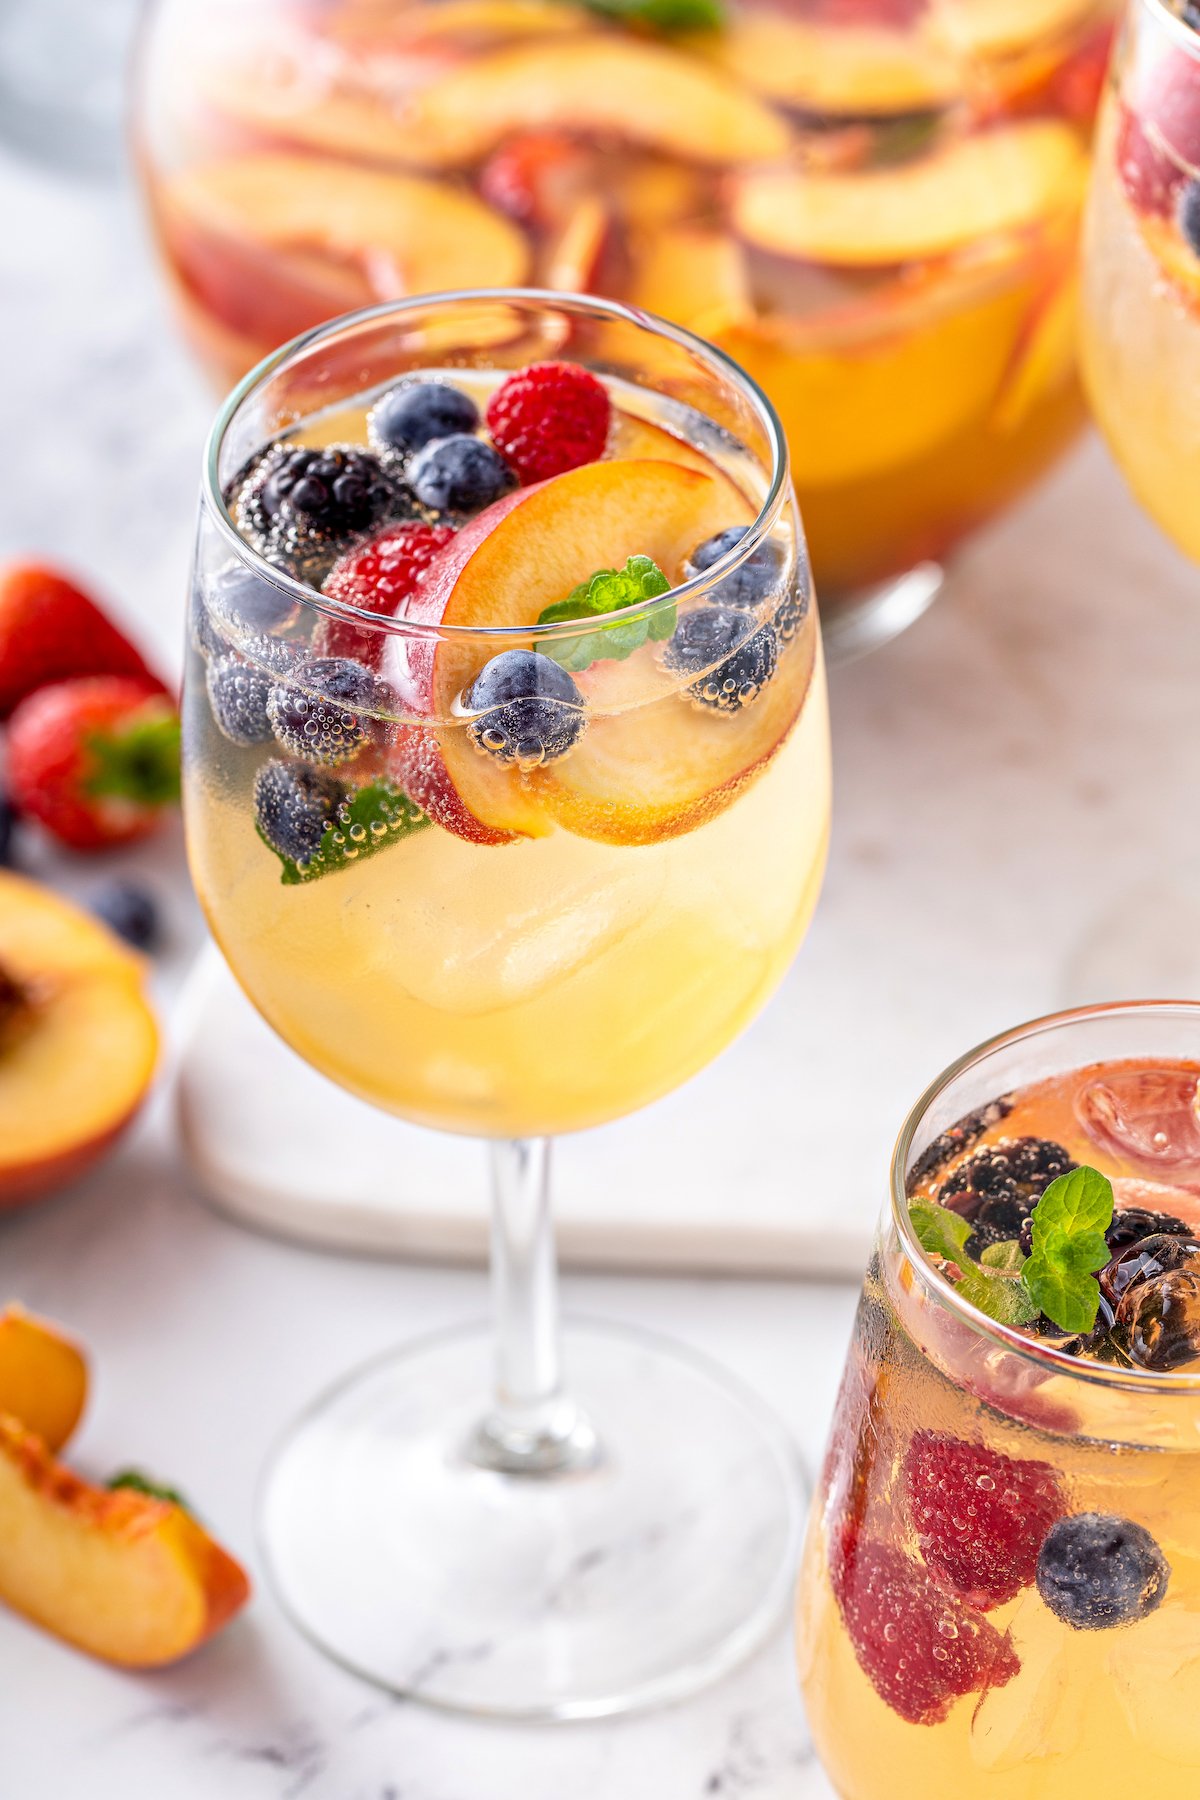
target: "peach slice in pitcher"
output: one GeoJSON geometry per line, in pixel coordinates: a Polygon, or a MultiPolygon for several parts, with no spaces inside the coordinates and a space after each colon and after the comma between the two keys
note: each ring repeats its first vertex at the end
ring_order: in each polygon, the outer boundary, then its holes
{"type": "MultiPolygon", "coordinates": [[[[754,511],[740,489],[711,466],[706,472],[664,460],[595,461],[501,499],[465,526],[432,566],[405,616],[435,625],[527,627],[532,641],[539,615],[601,569],[619,567],[631,556],[649,556],[677,583],[690,550],[726,527],[749,523],[754,511]]],[[[395,752],[397,776],[437,823],[472,841],[499,843],[513,836],[544,836],[567,803],[558,801],[573,750],[552,780],[544,768],[525,772],[496,760],[478,747],[464,724],[449,723],[480,670],[480,651],[447,638],[423,643],[391,638],[382,668],[408,710],[438,721],[403,734],[395,752]]],[[[680,801],[684,810],[694,803],[690,786],[680,801]]],[[[720,786],[725,776],[718,768],[712,785],[720,786]]],[[[667,811],[665,802],[655,809],[656,820],[667,811]]]]}
{"type": "Polygon", "coordinates": [[[824,24],[773,10],[736,13],[724,29],[689,40],[694,48],[736,76],[753,91],[807,113],[862,118],[897,116],[939,108],[957,99],[962,89],[962,72],[945,48],[910,29],[893,29],[877,24],[824,24]]]}
{"type": "Polygon", "coordinates": [[[848,268],[884,267],[949,255],[989,238],[1022,232],[1079,205],[1086,185],[1088,159],[1074,131],[1050,121],[1030,121],[964,138],[917,162],[852,173],[809,173],[795,167],[750,171],[737,178],[733,206],[734,227],[756,248],[790,258],[848,268]]]}

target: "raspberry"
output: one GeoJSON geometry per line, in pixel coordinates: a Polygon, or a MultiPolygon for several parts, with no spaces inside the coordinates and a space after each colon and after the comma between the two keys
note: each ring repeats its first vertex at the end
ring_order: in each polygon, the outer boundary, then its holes
{"type": "MultiPolygon", "coordinates": [[[[328,576],[322,590],[330,597],[376,615],[394,617],[414,593],[439,552],[455,535],[450,526],[408,522],[391,527],[341,559],[328,576]]],[[[321,616],[313,636],[312,654],[325,657],[349,658],[374,669],[379,668],[387,635],[345,620],[321,616]]]]}
{"type": "Polygon", "coordinates": [[[893,1546],[859,1537],[851,1531],[836,1539],[831,1556],[831,1578],[835,1596],[859,1665],[883,1701],[908,1723],[932,1725],[945,1720],[956,1698],[1007,1684],[1021,1668],[1009,1638],[934,1583],[926,1571],[893,1546]]]}
{"type": "Polygon", "coordinates": [[[592,373],[576,365],[554,361],[533,364],[509,377],[493,395],[487,409],[487,422],[493,441],[526,486],[598,459],[605,449],[612,407],[606,388],[592,373]]]}
{"type": "Polygon", "coordinates": [[[1018,1460],[949,1435],[923,1430],[915,1433],[904,1457],[902,1475],[908,1517],[922,1555],[934,1578],[950,1585],[964,1601],[984,1611],[1009,1601],[1034,1582],[1039,1551],[1051,1527],[1065,1511],[1057,1473],[1042,1461],[1018,1460]]]}

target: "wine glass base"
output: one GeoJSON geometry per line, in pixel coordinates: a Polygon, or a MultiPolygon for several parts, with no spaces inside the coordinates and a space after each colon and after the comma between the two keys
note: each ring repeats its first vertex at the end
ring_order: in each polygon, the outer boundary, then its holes
{"type": "Polygon", "coordinates": [[[944,588],[946,577],[942,565],[932,561],[920,563],[902,575],[852,593],[821,596],[822,633],[827,659],[832,664],[845,664],[877,650],[913,625],[930,607],[944,588]]]}
{"type": "Polygon", "coordinates": [[[402,1697],[477,1715],[538,1720],[599,1717],[678,1700],[719,1677],[756,1648],[788,1606],[798,1555],[803,1493],[795,1453],[783,1428],[753,1395],[706,1360],[649,1333],[576,1320],[563,1331],[569,1390],[596,1430],[601,1451],[592,1464],[552,1475],[503,1474],[473,1464],[466,1454],[489,1392],[491,1335],[483,1326],[438,1334],[361,1367],[318,1400],[289,1431],[268,1464],[260,1499],[260,1532],[269,1578],[291,1620],[328,1656],[360,1676],[402,1697]]]}

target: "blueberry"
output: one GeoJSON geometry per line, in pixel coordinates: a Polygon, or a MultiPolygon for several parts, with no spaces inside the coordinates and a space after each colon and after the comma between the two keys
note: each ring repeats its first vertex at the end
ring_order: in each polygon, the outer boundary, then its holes
{"type": "Polygon", "coordinates": [[[244,746],[267,742],[272,738],[272,726],[267,709],[273,678],[233,653],[211,658],[208,664],[206,682],[213,718],[218,730],[233,743],[244,746]]]}
{"type": "Polygon", "coordinates": [[[1181,232],[1194,254],[1200,257],[1200,180],[1192,179],[1183,187],[1177,205],[1177,219],[1181,232]]]}
{"type": "Polygon", "coordinates": [[[1157,1542],[1143,1526],[1119,1516],[1085,1512],[1058,1521],[1049,1531],[1038,1556],[1036,1582],[1040,1597],[1058,1619],[1078,1630],[1109,1629],[1138,1620],[1155,1611],[1165,1597],[1170,1571],[1157,1542]]]}
{"type": "Polygon", "coordinates": [[[489,660],[463,696],[466,707],[476,715],[467,727],[475,743],[502,762],[533,766],[550,762],[566,754],[580,738],[586,726],[583,697],[571,676],[549,657],[527,650],[509,650],[489,660]]]}
{"type": "Polygon", "coordinates": [[[775,673],[778,657],[777,639],[772,625],[764,625],[747,637],[747,621],[741,613],[715,606],[688,613],[678,624],[663,653],[663,663],[668,669],[688,673],[706,672],[686,690],[698,704],[721,712],[734,713],[755,699],[775,673]]]}
{"type": "Polygon", "coordinates": [[[473,400],[461,390],[442,380],[404,382],[384,395],[371,411],[368,422],[372,440],[384,449],[406,454],[420,449],[432,441],[460,434],[472,434],[479,426],[479,411],[473,400]]]}
{"type": "Polygon", "coordinates": [[[382,682],[364,665],[347,658],[315,658],[299,664],[289,679],[272,685],[266,703],[267,716],[276,739],[294,754],[317,763],[336,763],[354,756],[373,734],[374,723],[371,713],[385,708],[390,697],[382,682]]]}
{"type": "Polygon", "coordinates": [[[240,640],[250,633],[272,633],[285,628],[295,620],[300,610],[298,602],[275,583],[244,564],[235,562],[226,565],[216,573],[206,591],[205,602],[212,626],[222,638],[240,640]]]}
{"type": "Polygon", "coordinates": [[[91,910],[119,936],[139,950],[152,951],[157,947],[161,936],[161,926],[158,906],[152,894],[140,884],[127,880],[114,880],[97,890],[91,901],[91,910]]]}
{"type": "Polygon", "coordinates": [[[507,463],[491,445],[474,436],[457,434],[431,442],[416,454],[409,468],[409,478],[413,493],[423,505],[440,513],[470,513],[479,511],[499,498],[513,486],[515,478],[507,463]]]}
{"type": "Polygon", "coordinates": [[[274,760],[265,763],[256,774],[254,791],[257,826],[267,843],[283,857],[301,865],[307,863],[320,845],[322,837],[344,795],[344,789],[331,775],[305,764],[274,760]]]}
{"type": "Polygon", "coordinates": [[[17,826],[17,812],[7,795],[0,791],[0,867],[11,867],[14,863],[14,842],[17,826]]]}
{"type": "MultiPolygon", "coordinates": [[[[739,610],[754,609],[767,600],[778,582],[784,561],[783,547],[769,537],[763,539],[742,564],[721,580],[710,591],[708,597],[714,603],[739,610]]],[[[740,543],[749,528],[735,525],[702,542],[691,554],[684,568],[688,577],[705,572],[740,543]]]]}

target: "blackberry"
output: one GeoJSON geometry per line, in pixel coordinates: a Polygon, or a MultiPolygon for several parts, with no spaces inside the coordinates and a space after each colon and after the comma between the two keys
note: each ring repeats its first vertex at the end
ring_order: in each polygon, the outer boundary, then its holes
{"type": "Polygon", "coordinates": [[[1001,1140],[968,1156],[942,1184],[937,1195],[939,1201],[970,1221],[978,1229],[999,1230],[1001,1240],[1018,1237],[1022,1227],[1051,1181],[1077,1167],[1063,1146],[1050,1140],[1026,1137],[1001,1140]]]}
{"type": "Polygon", "coordinates": [[[221,734],[236,745],[246,746],[267,742],[272,738],[272,727],[267,708],[272,686],[272,675],[247,663],[240,656],[230,653],[211,658],[207,666],[206,683],[213,719],[221,734]]]}
{"type": "Polygon", "coordinates": [[[345,761],[356,755],[372,736],[377,735],[373,714],[386,708],[391,697],[384,684],[366,666],[347,658],[329,657],[309,659],[299,664],[287,681],[278,681],[270,688],[265,708],[274,735],[285,748],[308,761],[329,764],[345,761]]]}
{"type": "Polygon", "coordinates": [[[310,766],[276,759],[266,763],[258,770],[253,787],[257,827],[267,843],[280,855],[299,865],[305,865],[316,851],[346,791],[330,774],[310,766]]]}
{"type": "Polygon", "coordinates": [[[1194,179],[1188,181],[1182,190],[1177,204],[1176,215],[1180,230],[1189,247],[1195,255],[1200,256],[1200,181],[1194,179]]]}
{"type": "Polygon", "coordinates": [[[475,402],[459,388],[441,380],[414,380],[404,382],[383,396],[372,409],[368,418],[368,429],[373,445],[383,454],[407,455],[436,440],[476,432],[481,417],[475,402]]]}
{"type": "Polygon", "coordinates": [[[17,825],[17,812],[8,796],[0,790],[0,867],[14,867],[14,843],[17,825]]]}
{"type": "Polygon", "coordinates": [[[413,514],[403,485],[372,452],[348,445],[317,449],[275,443],[255,462],[235,502],[235,518],[241,532],[266,559],[317,586],[336,558],[364,534],[386,520],[413,514]]]}
{"type": "MultiPolygon", "coordinates": [[[[763,605],[777,584],[785,561],[783,547],[775,540],[768,537],[763,539],[742,564],[714,585],[708,597],[715,604],[737,610],[751,610],[763,605]]],[[[685,564],[685,574],[689,577],[705,572],[736,547],[746,535],[747,527],[736,525],[714,535],[695,548],[685,564]]]]}
{"type": "Polygon", "coordinates": [[[969,1147],[991,1127],[1001,1122],[1012,1110],[1012,1102],[1004,1096],[967,1115],[932,1141],[914,1162],[907,1176],[906,1190],[910,1197],[925,1179],[935,1174],[957,1155],[969,1147]]]}
{"type": "Polygon", "coordinates": [[[502,652],[487,663],[463,696],[465,706],[476,715],[467,726],[472,739],[480,748],[500,761],[530,767],[548,763],[565,755],[580,738],[586,726],[583,697],[569,673],[550,658],[527,649],[502,652]]]}
{"type": "Polygon", "coordinates": [[[456,434],[429,443],[414,456],[409,467],[409,478],[413,493],[422,505],[439,514],[466,514],[478,512],[494,502],[515,485],[515,475],[494,446],[472,435],[456,434]]]}
{"type": "Polygon", "coordinates": [[[1175,1237],[1190,1237],[1196,1228],[1172,1215],[1141,1208],[1127,1208],[1116,1212],[1105,1236],[1109,1249],[1114,1255],[1147,1237],[1162,1234],[1175,1237]]]}
{"type": "Polygon", "coordinates": [[[663,663],[668,669],[688,673],[704,672],[700,679],[689,684],[687,692],[697,704],[720,712],[735,713],[756,699],[776,671],[779,649],[773,626],[765,625],[746,637],[747,622],[743,614],[714,605],[691,612],[680,621],[664,650],[663,663]]]}
{"type": "Polygon", "coordinates": [[[91,911],[120,937],[137,949],[149,952],[156,948],[161,938],[161,925],[158,906],[154,896],[141,884],[128,880],[114,880],[97,890],[91,900],[91,911]]]}
{"type": "Polygon", "coordinates": [[[1117,1627],[1148,1616],[1163,1602],[1171,1572],[1158,1543],[1144,1527],[1124,1517],[1085,1512],[1055,1522],[1048,1532],[1037,1559],[1036,1586],[1043,1601],[1055,1616],[1074,1629],[1095,1630],[1117,1627]]]}

